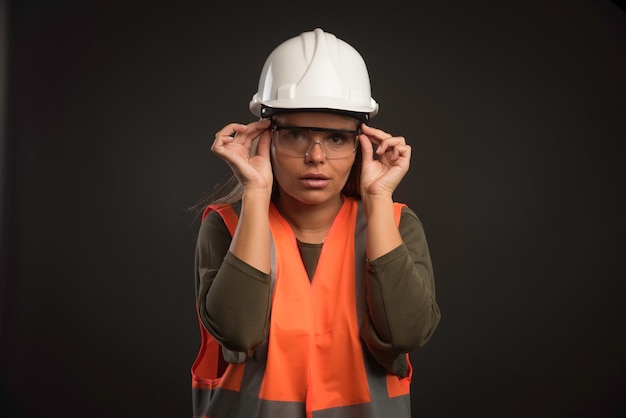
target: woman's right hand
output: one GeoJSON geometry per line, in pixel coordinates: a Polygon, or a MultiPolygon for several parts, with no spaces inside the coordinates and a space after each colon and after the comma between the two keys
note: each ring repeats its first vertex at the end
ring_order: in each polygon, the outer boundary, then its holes
{"type": "Polygon", "coordinates": [[[239,180],[246,191],[266,191],[271,194],[273,176],[270,159],[270,148],[271,136],[269,130],[270,120],[259,120],[246,125],[237,123],[228,124],[215,135],[215,139],[211,147],[211,151],[224,160],[230,167],[239,180]],[[258,137],[256,152],[251,151],[258,137]]]}

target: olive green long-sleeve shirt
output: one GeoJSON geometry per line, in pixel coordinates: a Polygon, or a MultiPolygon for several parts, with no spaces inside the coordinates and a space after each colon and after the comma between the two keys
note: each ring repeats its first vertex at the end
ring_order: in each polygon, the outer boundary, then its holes
{"type": "MultiPolygon", "coordinates": [[[[435,297],[435,287],[432,264],[423,226],[414,211],[405,206],[402,212],[399,228],[404,243],[378,259],[368,261],[367,291],[369,318],[362,324],[361,337],[376,360],[389,371],[403,377],[408,372],[404,354],[423,346],[430,338],[439,323],[440,313],[435,297]]],[[[271,277],[247,264],[228,251],[231,240],[231,236],[224,222],[217,212],[211,212],[201,224],[198,235],[195,258],[195,286],[198,310],[203,325],[227,350],[250,353],[267,338],[271,305],[271,277]]],[[[312,276],[323,244],[298,243],[307,272],[312,276]]]]}

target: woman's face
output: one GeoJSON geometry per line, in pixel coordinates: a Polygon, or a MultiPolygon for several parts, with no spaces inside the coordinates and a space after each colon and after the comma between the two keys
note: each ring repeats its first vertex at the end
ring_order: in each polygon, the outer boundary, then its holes
{"type": "MultiPolygon", "coordinates": [[[[315,141],[331,141],[332,133],[313,131],[302,131],[310,141],[308,152],[296,153],[283,147],[281,142],[276,140],[277,133],[273,134],[271,152],[274,175],[279,191],[279,199],[293,199],[303,204],[314,205],[335,202],[340,195],[350,173],[351,168],[355,160],[356,153],[352,152],[341,158],[326,158],[321,144],[315,141]]],[[[307,127],[354,131],[358,129],[359,123],[356,119],[332,113],[306,112],[301,113],[286,113],[273,116],[273,123],[278,127],[307,127]]],[[[292,135],[290,131],[282,130],[282,135],[292,135]]]]}

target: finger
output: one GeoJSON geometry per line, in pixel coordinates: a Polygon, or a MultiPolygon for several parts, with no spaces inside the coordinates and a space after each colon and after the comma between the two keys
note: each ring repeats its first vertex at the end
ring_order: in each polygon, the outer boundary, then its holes
{"type": "Polygon", "coordinates": [[[381,155],[386,152],[388,148],[394,146],[406,143],[405,138],[401,136],[394,136],[382,130],[375,128],[370,127],[365,124],[361,124],[361,131],[369,137],[373,144],[377,146],[377,154],[381,155]]]}
{"type": "Polygon", "coordinates": [[[269,159],[270,157],[270,150],[271,136],[269,131],[267,130],[261,132],[257,146],[257,155],[269,159]]]}
{"type": "Polygon", "coordinates": [[[234,137],[237,142],[242,144],[251,146],[252,142],[258,138],[260,134],[267,130],[269,128],[270,122],[269,120],[263,120],[259,121],[253,122],[247,125],[245,130],[237,133],[234,137]]]}
{"type": "Polygon", "coordinates": [[[394,154],[397,158],[397,154],[394,149],[401,146],[406,145],[404,137],[391,137],[381,141],[377,149],[377,154],[381,155],[390,150],[395,152],[394,154]]]}
{"type": "Polygon", "coordinates": [[[238,123],[230,123],[224,127],[219,131],[215,134],[215,138],[224,138],[230,136],[231,138],[235,136],[239,132],[245,132],[246,128],[246,125],[238,123]]]}
{"type": "Polygon", "coordinates": [[[394,147],[394,156],[393,160],[395,161],[401,157],[406,159],[410,159],[411,152],[411,148],[410,146],[405,144],[406,145],[402,145],[394,147]]]}
{"type": "Polygon", "coordinates": [[[370,139],[367,135],[363,134],[361,134],[358,138],[361,148],[362,157],[362,161],[369,161],[373,160],[373,150],[372,143],[370,139]]]}
{"type": "Polygon", "coordinates": [[[257,121],[251,123],[247,125],[247,133],[252,136],[256,137],[257,136],[263,131],[268,129],[271,123],[269,119],[265,119],[257,121]]]}
{"type": "Polygon", "coordinates": [[[367,125],[363,123],[361,127],[362,132],[371,138],[374,142],[378,143],[384,139],[392,137],[392,135],[380,129],[374,128],[367,125]]]}
{"type": "Polygon", "coordinates": [[[256,121],[249,124],[233,123],[228,124],[215,134],[215,138],[224,138],[229,137],[233,138],[243,134],[247,132],[249,136],[256,137],[260,131],[268,128],[270,124],[270,120],[259,120],[261,121],[256,121]]]}

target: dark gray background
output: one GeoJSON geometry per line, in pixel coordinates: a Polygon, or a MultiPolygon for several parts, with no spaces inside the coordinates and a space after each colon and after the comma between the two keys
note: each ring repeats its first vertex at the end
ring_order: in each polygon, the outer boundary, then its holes
{"type": "Polygon", "coordinates": [[[594,0],[493,1],[339,2],[79,1],[3,0],[2,137],[2,222],[0,394],[1,417],[191,417],[190,368],[200,345],[193,290],[193,250],[199,221],[185,210],[228,172],[225,164],[208,151],[214,133],[228,122],[254,120],[247,108],[266,56],[281,41],[319,26],[354,45],[368,61],[374,96],[382,106],[372,125],[406,137],[413,147],[412,167],[395,198],[411,204],[424,222],[434,262],[442,322],[429,344],[414,355],[413,417],[617,417],[626,415],[626,326],[624,257],[624,154],[626,95],[626,14],[616,2],[594,0]]]}

